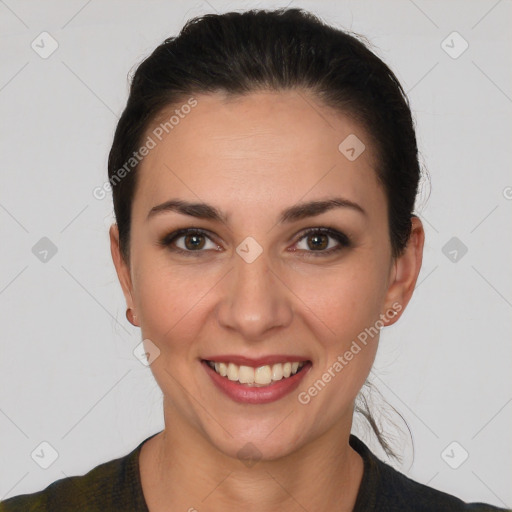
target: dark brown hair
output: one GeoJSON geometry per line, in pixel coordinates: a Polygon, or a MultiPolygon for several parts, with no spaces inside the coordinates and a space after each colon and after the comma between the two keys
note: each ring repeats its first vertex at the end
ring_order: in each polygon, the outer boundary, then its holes
{"type": "Polygon", "coordinates": [[[399,256],[408,241],[420,174],[415,133],[408,101],[402,88],[392,71],[355,36],[325,24],[312,14],[300,9],[280,9],[275,11],[253,10],[241,13],[209,14],[189,20],[177,37],[167,38],[138,66],[132,80],[128,101],[118,123],[108,161],[108,176],[113,189],[114,209],[120,236],[120,246],[125,260],[129,263],[129,252],[131,209],[137,181],[136,166],[121,179],[116,175],[140,147],[147,130],[163,110],[191,95],[221,91],[231,94],[245,94],[259,90],[309,89],[328,106],[354,117],[371,137],[377,155],[375,171],[386,192],[390,239],[394,257],[399,256]]]}
{"type": "Polygon", "coordinates": [[[242,95],[261,90],[308,90],[325,105],[354,118],[370,137],[375,158],[375,172],[386,193],[390,241],[394,258],[401,254],[410,236],[411,222],[420,176],[415,130],[407,98],[394,73],[356,36],[328,25],[312,14],[300,9],[281,9],[277,10],[252,10],[241,13],[209,14],[189,20],[177,37],[168,37],[137,68],[132,80],[127,104],[118,123],[108,161],[109,180],[113,188],[113,202],[120,238],[120,247],[125,261],[129,264],[131,211],[137,180],[137,164],[119,180],[119,172],[142,144],[148,130],[165,109],[193,95],[221,91],[233,95],[242,95]]]}

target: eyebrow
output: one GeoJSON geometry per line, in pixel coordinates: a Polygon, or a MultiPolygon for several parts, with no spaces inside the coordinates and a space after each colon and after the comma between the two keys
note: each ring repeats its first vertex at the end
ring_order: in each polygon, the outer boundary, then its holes
{"type": "MultiPolygon", "coordinates": [[[[282,211],[279,221],[279,224],[297,221],[306,218],[316,216],[335,208],[347,208],[360,213],[366,216],[366,211],[358,204],[352,201],[339,197],[324,200],[320,200],[297,204],[282,211]]],[[[173,199],[152,207],[148,214],[146,221],[158,214],[169,212],[175,212],[197,218],[218,221],[223,223],[227,223],[227,216],[215,207],[206,203],[195,203],[176,199],[173,199]]]]}

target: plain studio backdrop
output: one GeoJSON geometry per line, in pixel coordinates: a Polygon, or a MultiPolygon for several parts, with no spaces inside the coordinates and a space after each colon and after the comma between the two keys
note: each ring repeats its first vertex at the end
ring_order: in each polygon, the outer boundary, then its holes
{"type": "MultiPolygon", "coordinates": [[[[116,123],[127,99],[127,74],[167,36],[176,35],[187,19],[201,14],[253,8],[303,7],[330,23],[366,36],[397,75],[410,97],[423,164],[431,175],[431,187],[423,182],[417,208],[426,230],[424,260],[415,295],[398,324],[383,330],[372,379],[376,388],[403,415],[411,429],[414,446],[408,437],[394,445],[406,454],[404,464],[395,466],[412,478],[465,499],[512,507],[512,388],[510,376],[512,353],[512,248],[511,237],[512,183],[510,150],[512,131],[510,1],[339,1],[229,2],[221,0],[175,1],[111,1],[87,0],[34,2],[9,0],[0,2],[0,39],[3,50],[0,77],[1,138],[0,245],[0,310],[2,329],[0,368],[0,498],[39,490],[61,477],[82,474],[105,461],[127,454],[143,439],[163,428],[161,394],[149,370],[132,353],[141,340],[140,331],[125,320],[125,303],[111,259],[107,229],[113,220],[111,195],[98,199],[93,192],[107,181],[107,159],[116,123]]],[[[362,429],[360,435],[375,450],[376,442],[362,429]]]]}

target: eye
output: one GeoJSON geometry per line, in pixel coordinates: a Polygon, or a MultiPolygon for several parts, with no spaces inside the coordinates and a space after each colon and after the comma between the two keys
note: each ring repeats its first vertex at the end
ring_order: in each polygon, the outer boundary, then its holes
{"type": "MultiPolygon", "coordinates": [[[[311,228],[302,234],[296,246],[299,250],[304,251],[304,256],[308,257],[327,256],[351,245],[349,238],[345,234],[330,228],[311,228]]],[[[291,249],[294,251],[297,249],[291,249]]]]}
{"type": "MultiPolygon", "coordinates": [[[[311,228],[301,234],[301,236],[291,251],[294,252],[298,250],[303,253],[303,257],[318,256],[326,256],[351,246],[351,242],[345,234],[331,228],[311,228]]],[[[208,232],[204,230],[196,228],[184,228],[167,235],[158,243],[162,246],[166,247],[173,252],[193,256],[198,256],[208,250],[213,250],[217,251],[221,250],[220,246],[214,242],[208,232]]]]}
{"type": "Polygon", "coordinates": [[[203,249],[215,250],[219,250],[219,245],[213,242],[206,231],[195,228],[188,228],[184,229],[181,229],[166,236],[160,241],[160,245],[167,247],[173,252],[195,256],[203,252],[203,249]],[[208,247],[208,242],[210,243],[210,247],[208,247]]]}

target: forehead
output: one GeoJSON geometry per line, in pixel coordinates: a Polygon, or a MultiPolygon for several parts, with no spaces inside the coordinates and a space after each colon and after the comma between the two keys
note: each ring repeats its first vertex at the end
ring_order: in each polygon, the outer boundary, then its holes
{"type": "Polygon", "coordinates": [[[199,199],[226,204],[260,207],[272,200],[280,204],[322,198],[335,192],[360,203],[381,202],[385,200],[373,169],[373,153],[369,139],[361,126],[349,117],[321,104],[307,91],[263,91],[240,96],[228,96],[222,93],[195,95],[192,102],[187,98],[162,112],[147,131],[146,136],[153,140],[155,146],[141,162],[134,208],[148,210],[156,204],[177,196],[195,201],[199,199]]]}

